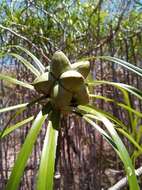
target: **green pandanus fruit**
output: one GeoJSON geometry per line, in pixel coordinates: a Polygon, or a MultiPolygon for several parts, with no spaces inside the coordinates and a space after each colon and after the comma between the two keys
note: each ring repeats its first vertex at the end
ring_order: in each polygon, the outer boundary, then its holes
{"type": "Polygon", "coordinates": [[[48,100],[51,104],[53,108],[62,112],[63,113],[67,113],[71,111],[73,107],[75,107],[79,105],[84,105],[89,103],[89,95],[87,86],[85,84],[85,79],[89,73],[90,69],[90,65],[88,61],[85,61],[77,62],[71,65],[69,60],[68,59],[62,51],[58,51],[54,53],[50,66],[46,67],[46,71],[34,80],[33,85],[36,91],[40,94],[43,93],[41,94],[49,95],[50,98],[48,100]]]}
{"type": "Polygon", "coordinates": [[[50,70],[54,76],[58,79],[62,73],[70,69],[71,69],[71,64],[69,60],[66,56],[62,51],[56,51],[53,56],[52,59],[51,65],[50,66],[50,70]]]}

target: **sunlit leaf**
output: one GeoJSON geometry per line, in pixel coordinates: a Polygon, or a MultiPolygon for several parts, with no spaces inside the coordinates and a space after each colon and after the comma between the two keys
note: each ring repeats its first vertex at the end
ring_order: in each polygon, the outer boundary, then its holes
{"type": "Polygon", "coordinates": [[[119,90],[125,90],[136,96],[138,98],[142,100],[142,91],[141,91],[138,89],[129,85],[128,85],[121,83],[112,82],[100,80],[94,80],[94,82],[88,83],[86,83],[90,86],[105,85],[109,85],[117,87],[119,90]]]}
{"type": "Polygon", "coordinates": [[[40,73],[31,63],[21,56],[15,53],[9,53],[9,55],[13,56],[22,62],[30,71],[38,77],[39,75],[40,77],[40,73]]]}
{"type": "Polygon", "coordinates": [[[6,186],[6,190],[17,190],[20,183],[21,178],[23,174],[24,170],[25,167],[28,159],[32,151],[33,147],[38,135],[41,128],[47,116],[47,115],[42,116],[42,112],[40,112],[37,116],[34,122],[33,123],[31,128],[29,132],[21,149],[19,153],[16,161],[12,170],[10,177],[6,186]]]}
{"type": "Polygon", "coordinates": [[[96,129],[107,141],[111,144],[113,148],[117,150],[117,148],[114,142],[110,136],[104,131],[106,130],[104,130],[92,120],[93,119],[94,119],[96,118],[91,116],[93,115],[85,114],[84,113],[83,117],[86,121],[96,129]],[[90,119],[91,117],[92,119],[90,119]]]}
{"type": "Polygon", "coordinates": [[[13,110],[26,107],[28,104],[29,103],[23,103],[25,104],[20,104],[8,107],[5,108],[1,108],[0,110],[0,114],[1,113],[13,110]]]}
{"type": "Polygon", "coordinates": [[[39,69],[41,73],[44,73],[45,69],[45,68],[41,62],[40,63],[39,58],[38,60],[36,56],[35,56],[29,51],[23,47],[17,45],[13,45],[10,47],[14,47],[20,49],[26,53],[32,58],[39,69]]]}
{"type": "Polygon", "coordinates": [[[113,140],[117,147],[118,151],[116,151],[124,164],[125,170],[127,174],[129,185],[129,186],[131,190],[136,189],[134,190],[139,190],[139,187],[135,173],[134,166],[133,168],[132,162],[130,158],[126,148],[118,135],[114,127],[114,124],[107,119],[104,115],[88,106],[79,106],[79,109],[84,111],[85,112],[96,116],[99,117],[102,122],[110,134],[113,140]]]}
{"type": "Polygon", "coordinates": [[[140,76],[142,76],[142,69],[138,67],[123,60],[119,59],[115,57],[105,56],[100,56],[99,58],[107,60],[118,64],[122,66],[135,73],[139,75],[140,76]]]}
{"type": "Polygon", "coordinates": [[[59,118],[56,113],[53,113],[58,120],[54,121],[52,121],[52,117],[49,121],[43,147],[41,158],[40,166],[38,176],[37,186],[37,190],[41,190],[53,189],[54,169],[55,162],[56,150],[58,135],[59,122],[59,118]]]}
{"type": "Polygon", "coordinates": [[[2,138],[6,136],[12,132],[16,129],[19,128],[24,125],[28,123],[34,119],[34,117],[33,116],[29,117],[29,118],[17,123],[18,124],[13,125],[9,127],[4,131],[2,135],[1,136],[2,131],[1,133],[0,131],[0,138],[2,138]]]}
{"type": "Polygon", "coordinates": [[[34,90],[34,87],[31,85],[27,83],[23,82],[11,77],[7,76],[3,74],[0,74],[0,80],[6,80],[7,82],[22,86],[23,87],[33,90],[34,90]]]}
{"type": "Polygon", "coordinates": [[[135,114],[140,117],[142,117],[142,113],[134,109],[130,106],[126,105],[122,103],[120,103],[113,99],[105,97],[106,96],[96,95],[90,94],[89,97],[103,100],[107,102],[112,102],[118,106],[119,106],[127,110],[128,111],[129,111],[135,114]]]}
{"type": "Polygon", "coordinates": [[[127,132],[124,130],[120,128],[116,128],[116,130],[122,134],[135,146],[141,153],[142,155],[142,147],[133,139],[132,135],[127,132]]]}

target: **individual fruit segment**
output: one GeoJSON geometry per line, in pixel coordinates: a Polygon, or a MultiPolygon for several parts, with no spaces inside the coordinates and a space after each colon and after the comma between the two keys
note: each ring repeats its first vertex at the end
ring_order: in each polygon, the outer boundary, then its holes
{"type": "Polygon", "coordinates": [[[38,93],[47,94],[47,95],[50,94],[50,91],[54,83],[54,79],[53,78],[49,73],[50,72],[46,72],[44,73],[40,76],[35,79],[33,83],[34,88],[35,88],[38,93]]]}
{"type": "Polygon", "coordinates": [[[89,61],[79,61],[81,62],[77,62],[71,65],[72,69],[77,71],[82,75],[84,76],[82,77],[86,78],[88,75],[90,71],[90,65],[89,61]]]}
{"type": "Polygon", "coordinates": [[[52,59],[51,65],[50,66],[50,70],[53,74],[55,77],[59,78],[62,73],[70,69],[71,69],[71,64],[69,60],[66,56],[62,51],[56,51],[53,56],[52,59]]]}
{"type": "Polygon", "coordinates": [[[64,72],[60,77],[60,82],[63,87],[71,92],[73,92],[73,93],[78,91],[80,88],[80,87],[84,82],[84,78],[79,72],[72,70],[71,70],[64,72]]]}
{"type": "Polygon", "coordinates": [[[81,84],[80,90],[75,94],[73,98],[76,100],[76,104],[79,105],[84,105],[89,103],[89,93],[88,88],[84,83],[82,86],[81,84]]]}
{"type": "Polygon", "coordinates": [[[69,105],[70,107],[71,98],[72,100],[72,95],[69,91],[65,90],[62,86],[57,83],[54,87],[51,94],[51,99],[52,103],[57,109],[62,110],[66,109],[69,105]]]}

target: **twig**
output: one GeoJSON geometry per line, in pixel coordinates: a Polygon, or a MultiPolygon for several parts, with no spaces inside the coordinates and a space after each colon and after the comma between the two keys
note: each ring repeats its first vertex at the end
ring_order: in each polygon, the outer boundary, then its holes
{"type": "Polygon", "coordinates": [[[63,31],[64,31],[64,27],[61,22],[57,19],[55,14],[53,13],[51,13],[45,10],[44,9],[33,2],[31,2],[29,3],[33,6],[35,6],[35,8],[41,11],[48,16],[53,20],[54,20],[54,22],[58,24],[63,31]]]}
{"type": "MultiPolygon", "coordinates": [[[[120,28],[121,24],[121,23],[123,20],[123,18],[125,14],[126,9],[130,6],[130,1],[128,1],[126,5],[123,9],[118,19],[117,25],[116,26],[113,30],[113,34],[112,31],[108,36],[104,37],[100,43],[95,46],[97,47],[92,46],[92,48],[86,51],[80,53],[81,57],[89,54],[93,51],[96,51],[102,47],[106,44],[110,42],[112,39],[113,38],[116,36],[120,28]]],[[[80,56],[79,57],[80,59],[80,56]]]]}
{"type": "Polygon", "coordinates": [[[18,37],[22,39],[27,42],[38,51],[40,51],[41,54],[47,62],[50,62],[50,59],[44,54],[42,49],[37,47],[34,43],[33,45],[33,42],[29,40],[29,39],[24,36],[21,35],[14,31],[10,28],[4,26],[0,24],[0,28],[1,28],[8,31],[18,37]]]}
{"type": "MultiPolygon", "coordinates": [[[[107,190],[119,190],[126,185],[127,185],[127,180],[128,182],[127,177],[125,177],[123,178],[114,185],[107,190]]],[[[140,176],[142,173],[142,166],[136,170],[135,171],[136,176],[140,176]]]]}

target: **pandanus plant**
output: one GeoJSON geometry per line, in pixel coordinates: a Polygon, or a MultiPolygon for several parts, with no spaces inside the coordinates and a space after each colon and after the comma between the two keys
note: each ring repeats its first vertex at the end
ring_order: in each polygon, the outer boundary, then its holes
{"type": "MultiPolygon", "coordinates": [[[[52,190],[53,188],[55,162],[58,134],[61,128],[60,124],[61,114],[76,114],[82,118],[98,131],[108,142],[113,148],[123,162],[128,180],[129,186],[131,190],[138,190],[139,188],[133,165],[126,148],[122,141],[118,135],[117,130],[128,138],[133,145],[142,152],[140,145],[124,130],[125,126],[121,121],[110,114],[98,109],[93,105],[89,104],[89,98],[100,98],[111,103],[113,100],[105,97],[92,94],[89,93],[88,87],[105,84],[117,87],[123,94],[127,104],[118,103],[118,106],[125,108],[129,113],[134,113],[140,117],[140,113],[129,107],[128,93],[131,93],[142,100],[141,91],[131,86],[124,84],[105,81],[96,81],[96,80],[89,82],[86,79],[90,71],[90,66],[89,61],[81,61],[71,64],[69,60],[61,50],[54,53],[50,66],[46,67],[30,52],[21,46],[14,46],[29,55],[35,63],[35,66],[21,56],[15,53],[7,53],[12,56],[13,56],[23,63],[35,76],[35,78],[33,82],[29,84],[18,80],[0,73],[0,79],[19,85],[34,91],[39,94],[39,97],[29,102],[0,109],[0,113],[1,113],[13,110],[17,110],[15,116],[35,104],[41,104],[42,108],[36,117],[32,116],[9,127],[4,129],[0,134],[1,139],[12,132],[16,129],[33,120],[34,120],[23,145],[18,155],[6,187],[6,190],[14,190],[18,189],[27,161],[31,153],[39,133],[47,117],[48,119],[48,124],[44,141],[37,178],[36,187],[37,190],[52,190]],[[106,129],[105,131],[102,127],[102,123],[106,129]]],[[[107,57],[101,57],[119,64],[141,75],[141,70],[128,63],[115,58],[107,57]]]]}

